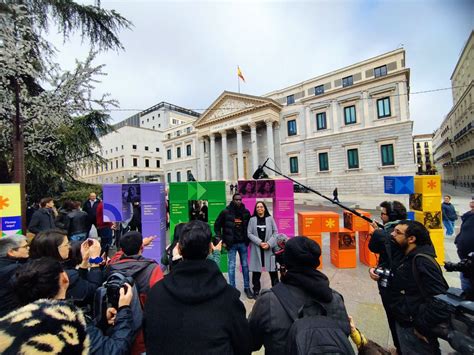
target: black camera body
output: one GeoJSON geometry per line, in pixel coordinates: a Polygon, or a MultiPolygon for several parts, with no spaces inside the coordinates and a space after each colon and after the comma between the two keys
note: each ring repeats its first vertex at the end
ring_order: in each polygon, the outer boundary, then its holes
{"type": "Polygon", "coordinates": [[[132,287],[134,286],[134,281],[132,277],[127,277],[117,272],[111,274],[103,284],[96,291],[94,296],[93,311],[93,317],[96,325],[103,329],[107,329],[107,320],[106,316],[107,308],[112,307],[118,310],[119,306],[118,307],[120,296],[120,288],[127,288],[126,282],[132,287]]]}
{"type": "Polygon", "coordinates": [[[472,253],[469,253],[467,258],[459,260],[461,261],[457,263],[445,262],[444,268],[445,266],[446,271],[451,272],[462,272],[466,278],[474,279],[474,252],[470,252],[472,253]]]}
{"type": "Polygon", "coordinates": [[[388,287],[389,281],[390,277],[391,279],[392,274],[390,269],[381,267],[378,267],[374,269],[374,273],[379,276],[379,280],[378,281],[380,286],[385,288],[388,287]]]}
{"type": "Polygon", "coordinates": [[[217,246],[222,239],[218,236],[217,235],[212,238],[212,242],[214,246],[217,246]]]}
{"type": "Polygon", "coordinates": [[[449,314],[449,323],[445,326],[442,325],[436,328],[438,329],[437,335],[449,342],[450,345],[456,350],[462,354],[474,354],[474,302],[465,299],[465,296],[461,290],[456,288],[449,288],[446,294],[436,295],[434,307],[446,310],[449,314]]]}

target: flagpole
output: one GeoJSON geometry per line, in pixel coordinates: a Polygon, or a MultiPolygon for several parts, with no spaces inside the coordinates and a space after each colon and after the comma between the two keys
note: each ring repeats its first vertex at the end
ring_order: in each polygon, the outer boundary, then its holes
{"type": "Polygon", "coordinates": [[[239,66],[237,68],[237,73],[238,87],[238,92],[240,95],[240,78],[238,74],[239,66]]]}

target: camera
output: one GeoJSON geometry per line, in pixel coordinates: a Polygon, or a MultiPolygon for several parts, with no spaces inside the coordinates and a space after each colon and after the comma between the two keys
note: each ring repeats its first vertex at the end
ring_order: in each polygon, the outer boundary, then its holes
{"type": "Polygon", "coordinates": [[[433,305],[438,312],[447,312],[449,320],[448,323],[439,325],[434,329],[438,336],[449,342],[453,348],[462,354],[474,354],[474,302],[466,300],[462,290],[454,288],[449,288],[447,293],[435,296],[435,301],[433,305]]]}
{"type": "Polygon", "coordinates": [[[374,273],[379,276],[379,280],[378,281],[380,286],[385,288],[388,287],[389,282],[389,278],[392,276],[391,271],[390,269],[381,267],[378,267],[374,269],[374,273]]]}
{"type": "Polygon", "coordinates": [[[463,273],[465,277],[472,279],[474,278],[474,252],[470,252],[472,253],[469,253],[467,258],[463,259],[459,262],[457,263],[445,262],[444,268],[445,266],[446,271],[451,272],[461,272],[463,273]]]}
{"type": "Polygon", "coordinates": [[[123,275],[118,273],[114,273],[109,276],[107,280],[104,284],[106,291],[107,302],[112,308],[118,309],[119,300],[120,296],[120,289],[123,288],[127,291],[127,287],[126,283],[133,287],[134,281],[132,277],[123,275]]]}

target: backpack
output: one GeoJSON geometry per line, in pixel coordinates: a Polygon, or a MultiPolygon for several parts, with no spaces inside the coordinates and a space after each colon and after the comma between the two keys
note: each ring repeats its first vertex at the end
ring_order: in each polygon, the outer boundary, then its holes
{"type": "Polygon", "coordinates": [[[311,299],[300,307],[293,301],[293,297],[286,285],[279,283],[271,289],[288,315],[293,321],[288,333],[285,354],[291,355],[342,354],[354,354],[354,352],[347,335],[343,330],[342,326],[335,320],[327,316],[327,310],[322,304],[315,300],[311,299]]]}

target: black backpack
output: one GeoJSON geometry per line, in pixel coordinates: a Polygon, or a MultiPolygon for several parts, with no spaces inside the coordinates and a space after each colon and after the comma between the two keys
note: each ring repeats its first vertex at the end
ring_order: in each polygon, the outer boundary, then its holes
{"type": "Polygon", "coordinates": [[[354,351],[343,328],[339,322],[327,316],[327,310],[322,304],[313,299],[309,300],[300,307],[293,301],[293,297],[286,285],[279,283],[271,289],[288,315],[292,319],[293,323],[290,328],[288,334],[285,353],[288,355],[347,354],[354,354],[354,351]]]}

